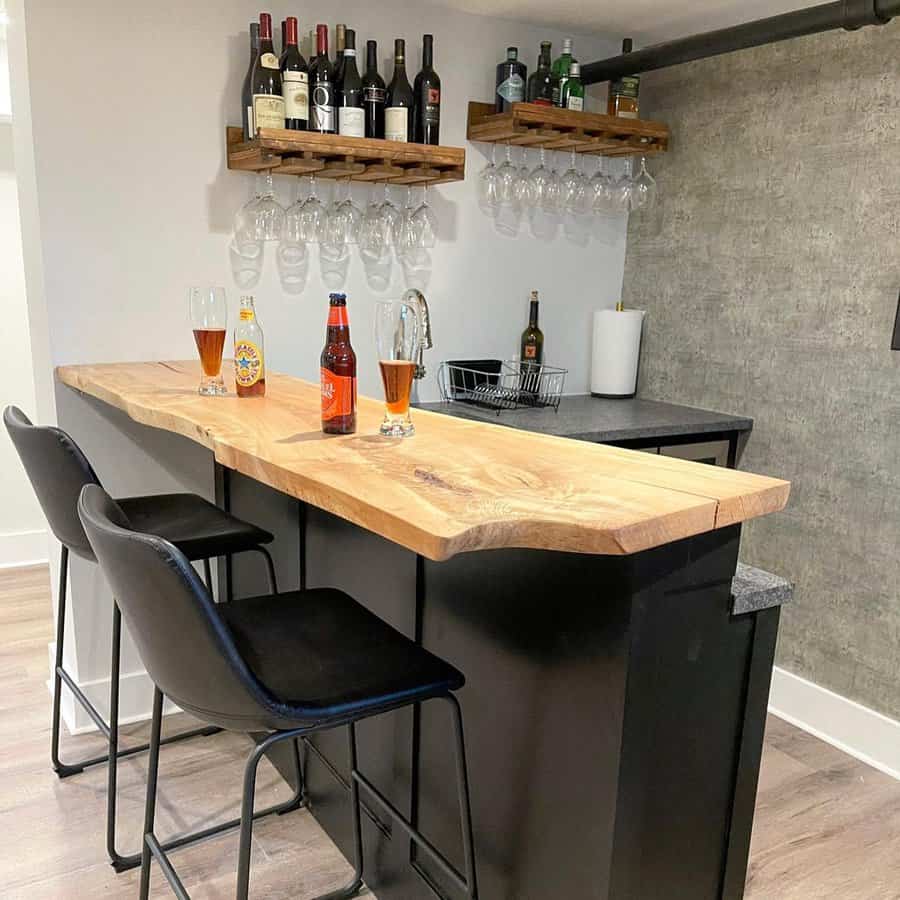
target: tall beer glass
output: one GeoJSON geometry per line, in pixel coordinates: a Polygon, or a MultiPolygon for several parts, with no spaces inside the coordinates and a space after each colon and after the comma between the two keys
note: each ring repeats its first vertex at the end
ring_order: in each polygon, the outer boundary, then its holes
{"type": "Polygon", "coordinates": [[[418,348],[419,323],[416,307],[403,301],[378,301],[375,310],[375,337],[381,375],[385,393],[386,408],[385,417],[380,429],[381,434],[397,437],[411,437],[415,432],[409,411],[410,395],[416,367],[415,359],[418,348]]]}
{"type": "Polygon", "coordinates": [[[204,286],[190,288],[189,293],[190,314],[194,337],[200,358],[202,373],[198,391],[201,395],[218,396],[228,393],[221,372],[222,357],[226,334],[227,316],[227,305],[224,287],[204,286]]]}

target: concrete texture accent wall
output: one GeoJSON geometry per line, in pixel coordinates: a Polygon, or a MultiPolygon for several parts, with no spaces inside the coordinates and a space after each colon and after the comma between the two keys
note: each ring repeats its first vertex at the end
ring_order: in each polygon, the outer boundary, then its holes
{"type": "Polygon", "coordinates": [[[753,416],[756,424],[741,466],[791,479],[794,490],[788,511],[752,524],[745,530],[744,559],[797,581],[796,602],[783,612],[778,663],[793,672],[892,717],[900,719],[900,353],[889,350],[900,280],[900,23],[850,34],[837,32],[715,58],[644,76],[641,109],[673,127],[672,152],[650,164],[660,186],[660,206],[648,216],[631,216],[624,283],[627,304],[648,310],[641,383],[644,394],[753,416]]]}

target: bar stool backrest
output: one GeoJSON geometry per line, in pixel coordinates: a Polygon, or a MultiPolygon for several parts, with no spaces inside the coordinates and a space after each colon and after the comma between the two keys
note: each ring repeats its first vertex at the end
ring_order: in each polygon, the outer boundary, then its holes
{"type": "Polygon", "coordinates": [[[61,543],[80,556],[93,561],[94,556],[76,511],[77,499],[85,484],[100,484],[98,477],[84,454],[68,434],[59,428],[46,426],[35,426],[18,407],[7,406],[3,415],[4,423],[25,469],[52,532],[61,543]]]}
{"type": "Polygon", "coordinates": [[[220,617],[204,584],[183,554],[169,542],[161,538],[132,531],[122,510],[99,485],[85,485],[78,501],[78,512],[90,543],[121,610],[148,673],[158,688],[178,705],[206,721],[241,731],[264,730],[277,714],[278,703],[254,677],[239,654],[228,627],[220,617]]]}

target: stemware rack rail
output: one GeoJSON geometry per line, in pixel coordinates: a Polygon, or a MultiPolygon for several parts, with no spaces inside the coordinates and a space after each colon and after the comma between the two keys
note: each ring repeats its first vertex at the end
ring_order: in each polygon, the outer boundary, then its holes
{"type": "Polygon", "coordinates": [[[469,141],[506,144],[615,157],[620,156],[649,155],[664,152],[668,149],[669,127],[656,121],[623,118],[563,109],[528,103],[514,103],[510,112],[496,114],[493,104],[470,101],[468,111],[467,137],[469,141]]]}
{"type": "Polygon", "coordinates": [[[405,185],[432,185],[463,180],[465,173],[465,149],[459,148],[408,143],[279,129],[260,129],[258,136],[247,142],[240,127],[226,127],[228,169],[249,171],[270,170],[273,174],[290,175],[305,175],[314,174],[318,177],[405,185]]]}

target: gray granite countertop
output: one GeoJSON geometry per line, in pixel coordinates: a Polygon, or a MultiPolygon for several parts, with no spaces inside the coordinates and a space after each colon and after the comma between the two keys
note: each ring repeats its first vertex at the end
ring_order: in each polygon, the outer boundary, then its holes
{"type": "Polygon", "coordinates": [[[793,597],[794,587],[789,581],[765,571],[739,562],[732,583],[732,613],[737,615],[754,612],[775,606],[780,606],[791,601],[793,597]]]}
{"type": "Polygon", "coordinates": [[[461,402],[443,402],[419,404],[419,408],[479,421],[492,422],[514,428],[596,442],[607,442],[680,436],[728,431],[748,431],[752,429],[753,419],[641,398],[623,399],[602,399],[587,395],[563,396],[558,412],[548,408],[509,410],[498,413],[461,402]]]}

